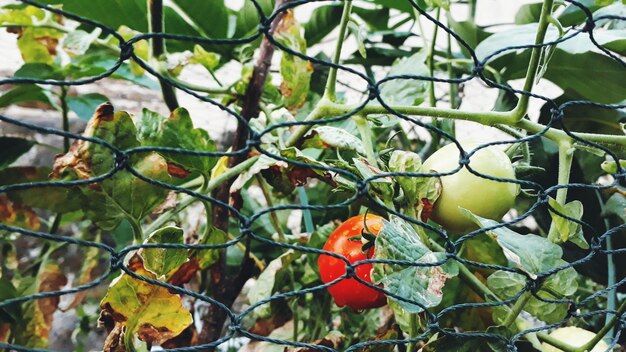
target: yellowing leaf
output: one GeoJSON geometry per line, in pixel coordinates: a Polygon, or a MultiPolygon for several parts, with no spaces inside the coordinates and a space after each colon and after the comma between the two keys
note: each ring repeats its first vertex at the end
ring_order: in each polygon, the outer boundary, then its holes
{"type": "MultiPolygon", "coordinates": [[[[48,348],[48,340],[54,313],[57,309],[59,302],[59,297],[50,297],[41,299],[27,301],[22,308],[23,314],[18,327],[14,329],[15,341],[17,344],[27,346],[33,348],[48,348]]],[[[59,266],[53,263],[45,262],[41,267],[33,284],[24,291],[23,295],[28,295],[37,293],[57,291],[63,287],[67,282],[67,278],[61,272],[59,266]]]]}
{"type": "MultiPolygon", "coordinates": [[[[313,72],[313,67],[311,62],[290,54],[283,52],[280,68],[281,74],[283,78],[280,89],[286,108],[291,111],[298,110],[305,102],[309,92],[311,76],[313,72]]],[[[307,45],[302,33],[302,27],[295,19],[292,11],[287,11],[275,33],[276,38],[280,43],[293,50],[302,53],[306,53],[307,45]]]]}
{"type": "MultiPolygon", "coordinates": [[[[135,336],[140,340],[150,344],[160,344],[182,333],[193,321],[192,316],[188,310],[184,307],[180,296],[171,292],[167,289],[132,277],[127,274],[123,274],[113,281],[100,305],[103,310],[100,319],[113,326],[112,334],[119,333],[120,328],[124,326],[123,343],[128,350],[135,336]]],[[[135,273],[150,278],[155,278],[152,274],[141,267],[135,273]]]]}
{"type": "MultiPolygon", "coordinates": [[[[121,220],[129,217],[137,221],[150,214],[155,207],[164,201],[168,189],[149,183],[135,176],[126,170],[119,170],[110,177],[98,183],[77,187],[81,193],[82,207],[85,215],[106,231],[115,228],[121,220]]],[[[56,158],[51,176],[55,179],[72,180],[90,178],[108,173],[115,168],[116,158],[111,150],[97,143],[77,139],[66,154],[56,158]]],[[[99,138],[123,150],[139,146],[136,129],[129,115],[124,112],[114,112],[111,104],[106,103],[99,106],[83,134],[85,136],[99,138]]],[[[156,153],[143,153],[130,156],[128,162],[137,172],[148,178],[166,182],[170,180],[166,161],[156,153]]]]}
{"type": "Polygon", "coordinates": [[[0,222],[7,225],[21,227],[33,230],[38,230],[40,226],[40,222],[36,213],[29,207],[14,202],[4,195],[0,195],[0,222]]]}

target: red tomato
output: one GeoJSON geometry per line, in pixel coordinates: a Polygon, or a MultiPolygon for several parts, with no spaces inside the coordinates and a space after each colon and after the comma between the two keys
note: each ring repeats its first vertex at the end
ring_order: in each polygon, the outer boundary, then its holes
{"type": "MultiPolygon", "coordinates": [[[[371,259],[374,253],[374,247],[369,248],[366,253],[362,251],[363,244],[361,240],[362,230],[364,230],[364,215],[358,215],[347,220],[343,223],[330,235],[323,248],[326,251],[336,253],[343,256],[351,263],[371,259]]],[[[338,306],[347,306],[355,310],[380,307],[386,304],[386,298],[384,294],[359,282],[355,278],[345,279],[327,288],[338,306]]],[[[318,265],[322,281],[328,283],[346,274],[346,265],[343,260],[323,254],[318,258],[318,265]]],[[[383,225],[381,217],[368,213],[366,222],[369,233],[377,235],[383,225]]],[[[355,267],[356,275],[365,282],[372,282],[370,276],[373,268],[372,264],[364,264],[355,267]]]]}

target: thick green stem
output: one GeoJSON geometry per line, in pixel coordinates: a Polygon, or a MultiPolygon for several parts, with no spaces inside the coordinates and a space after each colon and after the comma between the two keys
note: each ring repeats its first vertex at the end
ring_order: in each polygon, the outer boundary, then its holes
{"type": "Polygon", "coordinates": [[[604,326],[589,342],[576,350],[576,352],[580,352],[591,351],[600,340],[619,322],[621,317],[626,311],[626,300],[624,300],[618,309],[616,313],[609,322],[609,323],[604,326]]]}
{"type": "MultiPolygon", "coordinates": [[[[149,31],[155,33],[161,33],[164,31],[163,12],[163,0],[148,0],[148,15],[149,31]]],[[[179,106],[174,88],[165,80],[159,79],[160,84],[164,101],[171,112],[179,106]]],[[[151,55],[153,59],[158,60],[160,56],[165,53],[165,44],[163,38],[158,36],[150,39],[151,51],[151,55]]]]}
{"type": "MultiPolygon", "coordinates": [[[[534,84],[538,69],[542,51],[543,51],[543,47],[536,47],[532,49],[523,89],[526,92],[530,92],[534,84]]],[[[535,41],[535,45],[540,45],[544,43],[545,37],[549,23],[549,19],[551,15],[554,0],[544,0],[538,25],[535,41]]],[[[526,114],[528,109],[529,95],[522,95],[513,111],[517,120],[522,120],[526,114]]]]}
{"type": "Polygon", "coordinates": [[[133,237],[134,241],[133,241],[135,245],[140,244],[143,242],[143,232],[142,228],[138,222],[133,218],[131,216],[127,216],[127,218],[126,218],[130,225],[133,233],[133,237]]]}
{"type": "Polygon", "coordinates": [[[512,308],[508,313],[503,324],[503,325],[508,327],[514,323],[519,315],[521,313],[525,306],[532,296],[532,294],[530,291],[526,291],[521,295],[512,308]]]}
{"type": "MultiPolygon", "coordinates": [[[[350,14],[352,9],[352,0],[345,0],[343,6],[343,11],[339,28],[339,32],[336,44],[334,55],[332,62],[335,64],[339,63],[341,55],[341,50],[346,36],[347,30],[347,26],[350,18],[350,14]]],[[[331,66],[329,73],[325,89],[324,97],[334,102],[336,98],[336,88],[337,72],[337,68],[331,66]]]]}
{"type": "MultiPolygon", "coordinates": [[[[462,263],[457,262],[459,269],[459,276],[475,293],[492,300],[503,301],[492,291],[470,271],[468,267],[462,263]]],[[[537,337],[541,340],[566,352],[578,352],[576,348],[566,343],[557,340],[544,333],[536,333],[537,337]]],[[[430,247],[434,250],[441,252],[445,252],[445,249],[437,243],[433,241],[430,241],[430,247]]],[[[507,310],[507,314],[513,310],[506,305],[501,306],[507,310]]]]}
{"type": "MultiPolygon", "coordinates": [[[[417,313],[413,313],[410,315],[409,326],[409,338],[413,338],[417,336],[418,336],[419,332],[418,331],[419,328],[418,319],[419,318],[417,313]]],[[[418,347],[418,346],[417,342],[409,342],[408,346],[407,347],[407,352],[416,352],[418,347]]]]}
{"type": "MultiPolygon", "coordinates": [[[[574,154],[574,149],[570,143],[561,143],[559,146],[559,156],[558,179],[558,185],[565,185],[569,184],[572,163],[574,154]]],[[[555,200],[561,205],[565,205],[567,197],[568,188],[558,188],[555,200]]],[[[555,233],[557,231],[556,222],[552,221],[549,231],[548,238],[559,238],[555,233]]],[[[556,213],[555,216],[559,216],[556,213]]]]}

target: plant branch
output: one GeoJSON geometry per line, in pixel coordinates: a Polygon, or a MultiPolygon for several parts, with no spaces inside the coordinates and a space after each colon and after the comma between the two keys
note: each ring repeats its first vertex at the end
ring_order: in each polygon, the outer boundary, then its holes
{"type": "MultiPolygon", "coordinates": [[[[260,102],[264,86],[267,80],[275,48],[266,36],[261,43],[257,60],[242,103],[241,117],[245,120],[239,122],[232,147],[233,152],[245,149],[249,135],[248,130],[248,121],[258,116],[260,109],[260,102]]],[[[212,296],[228,307],[232,305],[244,284],[254,273],[254,262],[249,258],[251,237],[247,237],[243,262],[238,273],[234,275],[226,275],[226,256],[224,250],[220,255],[220,260],[211,269],[211,280],[210,285],[212,296]]],[[[224,311],[217,306],[211,304],[203,318],[204,324],[199,336],[199,342],[202,344],[217,340],[221,336],[222,328],[227,317],[224,311]]],[[[213,211],[213,222],[216,227],[227,232],[229,223],[229,211],[223,207],[216,207],[213,211]]],[[[233,181],[229,179],[213,192],[214,198],[228,204],[231,199],[230,188],[233,181]]],[[[246,161],[247,155],[242,154],[229,158],[228,163],[229,169],[246,161]]],[[[269,35],[273,34],[281,21],[285,12],[280,12],[274,19],[269,29],[269,35]]],[[[274,10],[278,9],[289,0],[276,0],[274,10]]],[[[233,207],[241,208],[240,198],[234,198],[233,207]]],[[[210,348],[210,352],[216,348],[210,348]]]]}
{"type": "MultiPolygon", "coordinates": [[[[540,61],[544,47],[538,46],[532,49],[525,80],[523,91],[530,92],[534,84],[540,61]]],[[[545,37],[549,23],[554,0],[544,0],[542,7],[535,40],[535,45],[540,45],[544,43],[545,37]]],[[[518,121],[523,119],[527,112],[528,108],[529,96],[524,94],[520,98],[515,108],[513,109],[514,115],[518,121]]]]}
{"type": "Polygon", "coordinates": [[[508,313],[503,324],[503,325],[507,327],[511,325],[515,322],[517,318],[524,308],[527,302],[532,298],[532,294],[530,291],[526,291],[517,300],[512,308],[508,313]]]}
{"type": "Polygon", "coordinates": [[[606,324],[604,326],[589,342],[576,350],[576,352],[580,352],[591,351],[602,338],[620,321],[621,317],[626,311],[626,300],[624,300],[611,320],[606,324]]]}
{"type": "MultiPolygon", "coordinates": [[[[149,31],[155,33],[161,33],[164,31],[163,16],[163,0],[148,0],[148,15],[149,31]]],[[[169,110],[172,111],[179,107],[174,88],[166,81],[159,78],[159,83],[161,87],[163,98],[169,110]]],[[[162,37],[157,36],[150,39],[151,51],[151,55],[153,59],[158,60],[160,56],[165,53],[165,44],[162,37]]]]}
{"type": "MultiPolygon", "coordinates": [[[[459,268],[459,277],[477,294],[486,298],[498,301],[503,301],[472,273],[466,265],[460,262],[456,262],[459,268]]],[[[544,333],[538,332],[540,333],[536,333],[537,337],[541,340],[566,352],[579,352],[576,347],[574,347],[568,344],[555,339],[544,333]]],[[[430,240],[430,247],[435,250],[441,252],[445,252],[445,249],[433,240],[430,240]]],[[[509,313],[513,310],[507,305],[501,306],[508,311],[506,312],[509,313]]]]}
{"type": "MultiPolygon", "coordinates": [[[[345,0],[343,6],[343,10],[339,28],[339,34],[336,43],[335,51],[334,56],[332,61],[334,64],[338,64],[340,60],[343,43],[346,37],[347,27],[350,17],[352,6],[351,0],[345,0]]],[[[337,72],[337,68],[333,67],[329,68],[329,73],[325,88],[324,97],[331,101],[335,101],[336,97],[336,88],[337,72]]]]}
{"type": "MultiPolygon", "coordinates": [[[[569,184],[572,163],[574,154],[574,150],[571,143],[563,143],[559,145],[559,154],[558,177],[558,184],[562,186],[569,184]]],[[[558,188],[556,195],[556,202],[564,206],[566,203],[568,188],[558,188]]],[[[550,226],[548,238],[559,238],[555,233],[557,230],[556,223],[553,219],[550,226]]],[[[559,216],[556,213],[555,216],[559,216]]]]}

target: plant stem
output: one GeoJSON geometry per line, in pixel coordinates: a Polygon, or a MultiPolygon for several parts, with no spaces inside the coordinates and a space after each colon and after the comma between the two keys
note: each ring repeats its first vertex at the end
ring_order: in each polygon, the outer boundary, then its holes
{"type": "MultiPolygon", "coordinates": [[[[398,113],[410,116],[425,116],[445,118],[477,122],[487,126],[504,125],[519,128],[534,134],[542,132],[546,129],[546,126],[526,119],[515,121],[511,112],[486,111],[482,112],[462,111],[454,109],[425,107],[421,106],[393,106],[389,107],[398,113]]],[[[315,110],[307,117],[308,121],[318,120],[324,116],[339,116],[358,109],[359,105],[342,104],[334,103],[327,100],[321,100],[315,110]]],[[[626,136],[590,133],[571,132],[576,137],[626,151],[626,136]]],[[[565,131],[550,127],[542,135],[558,144],[574,141],[565,131]]],[[[358,112],[363,115],[390,113],[385,107],[378,105],[367,105],[358,112]]],[[[291,146],[312,127],[309,126],[301,126],[290,138],[291,146]]]]}
{"type": "MultiPolygon", "coordinates": [[[[456,83],[449,83],[449,89],[450,109],[457,109],[460,105],[458,101],[459,85],[456,83]]],[[[452,55],[452,39],[451,41],[452,36],[449,33],[447,36],[447,56],[448,62],[447,66],[448,76],[449,79],[455,79],[455,77],[451,60],[453,56],[452,55]]]]}
{"type": "MultiPolygon", "coordinates": [[[[163,0],[148,0],[148,15],[149,31],[155,33],[161,33],[164,31],[163,14],[163,0]]],[[[159,84],[160,84],[164,101],[170,111],[172,111],[179,107],[174,88],[166,81],[159,78],[159,84]]],[[[165,44],[163,38],[158,36],[150,39],[151,51],[151,55],[153,59],[158,60],[160,56],[165,53],[165,44]]]]}
{"type": "Polygon", "coordinates": [[[355,122],[360,135],[367,158],[370,164],[377,166],[376,156],[372,142],[373,140],[372,132],[367,120],[362,116],[356,114],[353,118],[355,122]]]}
{"type": "Polygon", "coordinates": [[[130,225],[133,233],[133,237],[134,241],[133,241],[135,245],[140,244],[143,242],[143,233],[142,228],[138,222],[133,218],[131,216],[127,216],[126,218],[130,225]]]}
{"type": "MultiPolygon", "coordinates": [[[[501,301],[501,299],[494,293],[470,271],[468,267],[462,263],[457,262],[459,269],[459,277],[477,294],[494,300],[501,301]]],[[[555,339],[544,333],[536,333],[537,337],[543,341],[560,349],[566,352],[578,352],[576,348],[568,344],[555,339]]],[[[430,247],[435,250],[444,253],[445,249],[435,242],[431,240],[430,243],[430,247]]],[[[510,312],[511,308],[506,305],[501,306],[510,312]]]]}
{"type": "Polygon", "coordinates": [[[618,309],[616,313],[608,323],[604,325],[604,327],[586,344],[576,350],[576,352],[580,352],[591,351],[600,340],[620,321],[621,317],[626,311],[626,300],[624,300],[618,309]]]}
{"type": "Polygon", "coordinates": [[[469,0],[469,21],[473,23],[475,22],[475,18],[477,7],[477,0],[469,0]]]}
{"type": "MultiPolygon", "coordinates": [[[[410,314],[409,323],[409,338],[413,338],[417,336],[418,336],[418,314],[416,313],[412,313],[410,314]]],[[[417,351],[417,341],[408,343],[407,350],[407,352],[413,352],[417,351]]]]}
{"type": "MultiPolygon", "coordinates": [[[[344,0],[343,6],[343,10],[341,19],[339,27],[339,32],[336,44],[334,56],[332,61],[334,64],[338,64],[340,60],[341,55],[341,51],[346,35],[348,22],[349,22],[352,5],[352,0],[344,0]]],[[[331,101],[335,101],[336,97],[336,88],[337,72],[337,68],[332,67],[329,69],[329,73],[325,89],[324,97],[325,97],[331,101]]]]}
{"type": "MultiPolygon", "coordinates": [[[[543,48],[539,46],[532,49],[523,89],[526,92],[530,92],[534,84],[540,61],[543,48]]],[[[543,44],[549,23],[554,0],[544,0],[542,7],[535,40],[535,45],[539,45],[543,44]]],[[[515,108],[513,109],[514,115],[518,121],[523,119],[527,112],[528,108],[529,96],[525,94],[522,94],[515,108]]]]}
{"type": "MultiPolygon", "coordinates": [[[[558,178],[558,183],[560,186],[569,184],[571,168],[574,154],[574,149],[570,143],[561,143],[559,146],[559,155],[558,178]]],[[[556,195],[556,202],[564,206],[566,203],[568,188],[558,188],[556,195]]],[[[548,238],[556,238],[560,237],[556,233],[557,229],[555,221],[553,219],[549,231],[548,238]]],[[[556,214],[553,214],[553,216],[560,216],[556,214]]]]}
{"type": "MultiPolygon", "coordinates": [[[[315,229],[313,224],[313,220],[311,212],[309,209],[303,209],[303,215],[305,227],[305,229],[309,234],[313,233],[315,229]]],[[[298,190],[300,201],[303,206],[307,206],[309,205],[308,196],[304,187],[298,187],[298,190]]]]}
{"type": "MultiPolygon", "coordinates": [[[[428,57],[428,62],[429,76],[434,78],[434,64],[435,66],[434,54],[438,32],[439,26],[434,27],[433,35],[430,46],[428,57]]],[[[430,87],[429,92],[429,99],[431,107],[436,107],[435,83],[432,79],[429,83],[430,87]]],[[[437,8],[435,17],[438,21],[440,17],[441,8],[437,8]]],[[[436,124],[434,117],[433,124],[436,124]]]]}
{"type": "MultiPolygon", "coordinates": [[[[69,132],[69,109],[67,103],[67,96],[68,90],[67,86],[61,86],[60,100],[62,112],[62,127],[65,132],[69,132]]],[[[64,136],[63,140],[64,146],[64,152],[67,153],[70,147],[70,141],[68,136],[64,136]]]]}
{"type": "Polygon", "coordinates": [[[512,308],[508,313],[503,324],[503,325],[508,327],[514,323],[521,312],[524,308],[526,304],[530,299],[532,297],[532,293],[530,291],[526,291],[521,295],[512,308]]]}

